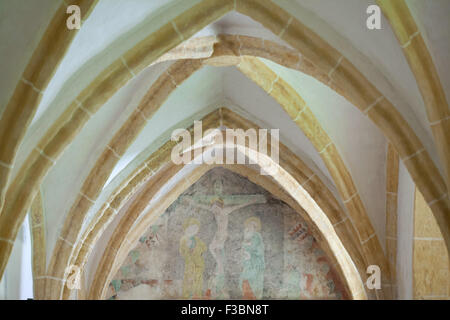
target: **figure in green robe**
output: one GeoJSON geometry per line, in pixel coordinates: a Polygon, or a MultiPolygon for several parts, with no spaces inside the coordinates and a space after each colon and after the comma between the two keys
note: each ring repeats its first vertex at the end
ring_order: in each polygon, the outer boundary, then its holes
{"type": "Polygon", "coordinates": [[[261,299],[263,295],[265,263],[264,254],[264,245],[262,237],[260,233],[261,225],[259,218],[255,217],[251,217],[245,221],[244,238],[242,249],[243,260],[242,261],[243,270],[240,276],[240,285],[242,292],[243,299],[261,299]]]}
{"type": "Polygon", "coordinates": [[[216,262],[216,270],[209,280],[208,288],[211,290],[211,297],[215,299],[228,299],[229,295],[226,284],[225,273],[225,244],[228,237],[228,223],[230,214],[240,209],[253,204],[264,203],[266,202],[265,196],[260,194],[252,195],[226,195],[222,193],[222,180],[217,180],[214,184],[214,195],[202,195],[194,197],[186,196],[183,198],[190,204],[199,208],[210,211],[214,216],[217,226],[217,230],[209,246],[209,250],[211,254],[216,262]]]}

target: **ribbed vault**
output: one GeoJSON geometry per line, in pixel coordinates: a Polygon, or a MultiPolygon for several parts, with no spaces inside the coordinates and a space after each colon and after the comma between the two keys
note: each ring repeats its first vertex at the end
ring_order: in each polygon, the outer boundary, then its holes
{"type": "MultiPolygon", "coordinates": [[[[141,102],[136,111],[118,132],[109,144],[86,179],[77,199],[70,212],[59,237],[49,268],[49,274],[57,278],[62,278],[65,268],[61,268],[68,257],[61,256],[60,251],[67,246],[67,243],[74,243],[79,234],[83,219],[88,209],[96,198],[117,162],[145,124],[147,120],[156,112],[171,92],[202,65],[202,60],[186,60],[175,63],[158,79],[141,102]]],[[[252,80],[265,79],[261,87],[273,95],[291,117],[300,127],[329,165],[329,169],[332,174],[350,213],[352,221],[357,224],[358,237],[362,244],[366,247],[367,255],[373,261],[378,261],[385,274],[389,273],[379,242],[369,221],[365,216],[363,206],[349,173],[330,139],[321,127],[301,98],[280,78],[276,84],[270,85],[278,78],[261,64],[256,66],[251,66],[252,70],[266,70],[249,76],[252,80]]],[[[245,68],[245,64],[241,63],[239,68],[245,68]]]]}
{"type": "MultiPolygon", "coordinates": [[[[147,159],[136,171],[134,178],[129,177],[124,180],[126,182],[120,189],[115,192],[115,196],[107,202],[96,216],[83,237],[84,241],[79,243],[77,250],[78,252],[78,258],[72,258],[76,265],[84,265],[89,251],[90,251],[103,230],[124,204],[126,200],[131,198],[138,186],[145,182],[149,179],[161,168],[170,164],[170,153],[173,146],[174,142],[169,141],[147,159]]],[[[304,163],[283,146],[281,146],[281,164],[287,170],[313,195],[314,199],[329,216],[331,222],[337,227],[336,232],[341,236],[345,238],[344,242],[353,260],[358,267],[362,276],[364,276],[364,262],[361,261],[363,253],[358,242],[354,243],[357,237],[352,225],[345,215],[343,216],[342,210],[327,189],[316,175],[306,167],[304,163]]],[[[244,119],[225,109],[221,109],[203,118],[204,130],[220,127],[220,123],[231,128],[235,127],[248,129],[256,127],[244,119]]],[[[49,280],[52,284],[58,282],[49,280]]]]}
{"type": "MultiPolygon", "coordinates": [[[[444,90],[423,39],[403,0],[392,6],[386,1],[379,1],[401,45],[424,100],[436,150],[424,141],[424,136],[375,83],[371,81],[343,54],[275,2],[264,0],[199,0],[191,7],[160,27],[124,53],[91,81],[49,127],[38,143],[27,150],[20,167],[13,172],[18,149],[35,114],[44,91],[69,47],[75,33],[58,33],[59,28],[64,30],[66,5],[62,4],[57,10],[0,119],[0,277],[4,271],[18,231],[30,207],[35,252],[33,259],[36,298],[65,299],[73,297],[73,293],[64,284],[67,277],[66,268],[74,264],[82,267],[84,274],[92,252],[103,254],[90,289],[89,298],[103,298],[109,281],[133,242],[153,220],[185,189],[209,169],[207,165],[197,168],[149,211],[147,205],[165,182],[186,169],[170,163],[170,151],[174,144],[169,141],[164,142],[129,175],[123,177],[109,198],[93,216],[88,214],[103,192],[119,162],[149,122],[183,83],[204,67],[234,67],[273,98],[307,138],[324,164],[336,188],[339,200],[320,178],[295,152],[282,144],[280,167],[283,175],[259,179],[248,166],[226,167],[252,179],[288,203],[299,213],[304,209],[308,214],[306,218],[327,253],[333,260],[352,298],[391,298],[394,278],[381,243],[373,227],[351,169],[346,163],[345,156],[316,117],[312,109],[276,68],[272,68],[265,60],[313,77],[347,100],[380,130],[405,166],[433,212],[449,250],[450,246],[449,154],[448,145],[449,110],[444,90]],[[44,234],[43,209],[40,187],[56,162],[92,118],[115,95],[151,66],[157,66],[155,80],[120,128],[111,132],[111,137],[80,187],[73,191],[77,195],[64,219],[47,266],[44,234]],[[252,19],[274,34],[281,42],[245,35],[194,36],[200,31],[231,11],[235,11],[252,19]],[[372,264],[380,265],[383,276],[383,290],[367,293],[360,284],[366,279],[365,268],[372,264]],[[121,220],[115,229],[104,252],[97,247],[98,242],[120,216],[121,220]]],[[[203,118],[203,125],[209,128],[258,128],[252,121],[222,107],[203,118]]],[[[87,20],[97,1],[73,1],[83,8],[87,20]]]]}

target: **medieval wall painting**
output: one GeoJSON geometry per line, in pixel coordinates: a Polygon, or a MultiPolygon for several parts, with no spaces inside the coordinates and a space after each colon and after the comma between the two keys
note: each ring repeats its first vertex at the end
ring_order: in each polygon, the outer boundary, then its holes
{"type": "Polygon", "coordinates": [[[179,197],[155,222],[140,239],[136,247],[132,249],[110,285],[107,297],[111,299],[339,299],[346,298],[342,285],[324,253],[310,233],[306,224],[297,212],[262,188],[239,175],[222,168],[215,168],[209,171],[179,197]]]}

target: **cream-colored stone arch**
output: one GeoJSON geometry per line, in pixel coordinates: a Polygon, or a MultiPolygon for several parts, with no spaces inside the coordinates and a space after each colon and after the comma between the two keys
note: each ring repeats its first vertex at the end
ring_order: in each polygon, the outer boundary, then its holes
{"type": "MultiPolygon", "coordinates": [[[[123,217],[118,227],[114,231],[95,273],[89,292],[89,299],[103,299],[109,282],[122,258],[124,258],[125,252],[128,248],[122,249],[122,245],[128,243],[132,244],[145,229],[138,228],[133,231],[136,219],[145,208],[148,202],[165,183],[167,177],[172,177],[180,168],[170,162],[155,175],[155,184],[150,183],[135,200],[123,217]]],[[[338,239],[332,225],[328,222],[328,229],[322,223],[315,219],[313,211],[321,209],[313,200],[310,204],[302,201],[307,200],[299,194],[305,190],[285,171],[280,167],[278,173],[273,175],[274,179],[308,213],[311,222],[317,226],[312,229],[318,228],[321,236],[329,246],[325,251],[334,255],[343,274],[353,298],[358,299],[365,298],[364,286],[353,263],[338,239]]],[[[156,217],[163,213],[166,208],[186,189],[205,173],[209,166],[204,165],[180,182],[181,186],[176,186],[170,190],[169,196],[164,196],[149,213],[139,220],[139,226],[149,226],[156,217]]],[[[262,179],[251,181],[260,185],[262,179]]],[[[276,187],[272,190],[276,193],[276,187]]],[[[319,220],[325,218],[325,214],[319,220]]]]}
{"type": "Polygon", "coordinates": [[[398,197],[399,175],[399,158],[397,153],[391,144],[388,144],[386,155],[386,231],[386,235],[385,239],[386,247],[386,255],[390,267],[391,283],[394,287],[393,292],[393,299],[397,299],[397,278],[396,274],[397,266],[397,235],[398,197]]]}
{"type": "Polygon", "coordinates": [[[42,198],[40,193],[38,193],[33,201],[30,212],[32,247],[32,263],[33,285],[33,296],[35,300],[43,299],[45,295],[44,291],[45,285],[46,267],[46,254],[45,250],[46,246],[46,235],[45,220],[43,211],[42,198]]]}
{"type": "MultiPolygon", "coordinates": [[[[289,172],[305,189],[322,209],[332,223],[339,237],[349,253],[362,278],[365,278],[367,263],[359,242],[356,231],[348,218],[332,194],[316,175],[295,155],[281,143],[280,150],[280,162],[283,168],[289,172]]],[[[169,162],[171,149],[175,144],[169,141],[153,154],[129,177],[125,179],[125,183],[118,188],[95,216],[89,227],[78,243],[70,263],[84,268],[90,252],[103,231],[122,207],[136,191],[142,183],[153,177],[154,173],[169,162]]],[[[203,120],[204,129],[217,128],[222,124],[229,128],[241,128],[245,130],[252,128],[258,129],[255,125],[227,109],[219,109],[206,116],[203,120]]],[[[70,295],[70,291],[66,287],[62,298],[67,299],[70,295]]],[[[57,290],[57,283],[52,282],[54,286],[52,291],[57,290]]]]}
{"type": "Polygon", "coordinates": [[[0,236],[8,241],[0,241],[0,274],[4,270],[20,223],[36,192],[36,187],[40,183],[52,164],[89,118],[89,115],[97,111],[106,100],[132,77],[131,70],[133,74],[138,73],[164,53],[192,35],[197,31],[226,13],[234,9],[258,21],[297,49],[323,72],[328,74],[332,71],[331,81],[338,87],[336,91],[344,96],[361,110],[366,112],[392,142],[404,161],[408,169],[430,205],[437,219],[447,243],[450,242],[448,207],[449,198],[443,196],[447,191],[443,180],[428,154],[414,132],[389,101],[381,95],[375,87],[369,83],[354,66],[313,32],[275,4],[269,1],[242,0],[232,1],[204,0],[182,14],[137,45],[100,74],[92,84],[85,89],[47,133],[40,143],[38,151],[33,150],[8,190],[9,205],[5,204],[0,220],[0,236]],[[172,26],[177,26],[179,33],[172,26]]]}

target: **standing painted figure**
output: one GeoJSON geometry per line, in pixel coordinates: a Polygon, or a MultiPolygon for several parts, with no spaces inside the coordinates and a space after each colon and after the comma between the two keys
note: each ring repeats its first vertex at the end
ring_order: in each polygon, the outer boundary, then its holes
{"type": "Polygon", "coordinates": [[[259,218],[255,217],[251,217],[246,220],[244,224],[245,227],[244,232],[244,239],[242,247],[242,262],[243,270],[240,277],[240,287],[241,285],[243,299],[261,299],[263,295],[265,263],[264,254],[264,245],[262,237],[260,233],[261,225],[259,218]]]}
{"type": "Polygon", "coordinates": [[[203,297],[203,274],[205,266],[203,254],[206,250],[206,244],[199,238],[195,235],[199,232],[200,222],[194,218],[188,218],[184,225],[184,233],[180,240],[180,253],[185,260],[185,265],[183,283],[183,291],[182,295],[184,299],[199,298],[203,297]]]}
{"type": "Polygon", "coordinates": [[[216,262],[216,268],[214,273],[210,279],[208,285],[211,290],[211,296],[216,299],[225,299],[229,298],[225,282],[225,255],[224,251],[225,243],[228,237],[228,228],[229,214],[249,205],[266,202],[265,196],[259,195],[239,195],[227,196],[222,194],[222,180],[217,180],[214,184],[214,189],[215,195],[209,197],[194,199],[187,197],[185,198],[193,205],[212,212],[214,216],[217,226],[217,230],[209,246],[209,250],[211,254],[216,262]],[[227,205],[226,202],[235,204],[233,205],[227,205]],[[208,202],[211,204],[202,204],[202,202],[208,202]]]}

